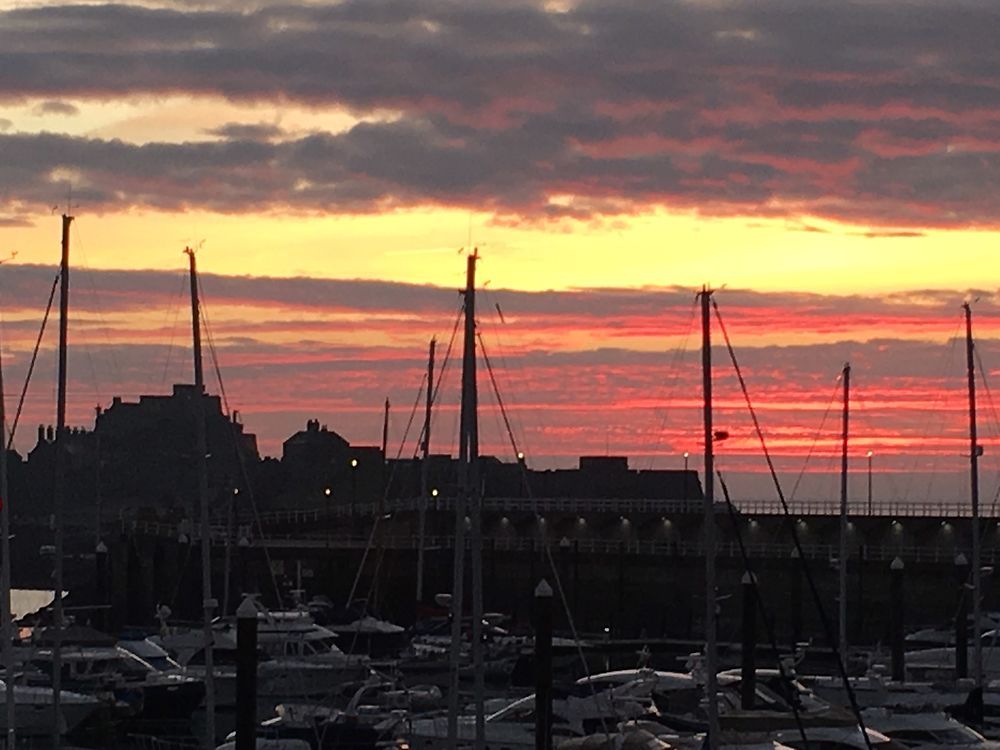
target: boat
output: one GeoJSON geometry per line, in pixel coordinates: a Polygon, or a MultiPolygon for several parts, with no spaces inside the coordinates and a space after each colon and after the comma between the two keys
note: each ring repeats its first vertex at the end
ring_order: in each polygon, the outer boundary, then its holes
{"type": "MultiPolygon", "coordinates": [[[[170,720],[188,719],[204,698],[204,681],[180,671],[160,671],[134,653],[118,645],[113,637],[86,627],[74,625],[63,629],[60,639],[61,682],[75,691],[93,696],[101,701],[110,709],[112,717],[156,722],[170,720]]],[[[54,667],[54,645],[56,638],[49,628],[35,635],[29,644],[16,649],[22,666],[25,670],[24,679],[30,684],[51,686],[54,667]]]]}
{"type": "MultiPolygon", "coordinates": [[[[15,725],[17,733],[22,736],[42,736],[51,735],[53,731],[52,718],[53,690],[48,687],[11,684],[15,702],[15,725]]],[[[95,697],[70,690],[62,690],[59,703],[59,719],[57,727],[60,734],[64,735],[74,731],[82,726],[101,709],[103,703],[95,697]]],[[[0,726],[5,732],[9,728],[5,717],[1,717],[0,726]]],[[[0,689],[7,690],[8,685],[7,681],[0,681],[0,689]]]]}
{"type": "Polygon", "coordinates": [[[321,595],[312,598],[306,605],[308,613],[318,625],[325,627],[340,637],[339,643],[348,654],[363,654],[375,657],[397,654],[406,644],[406,629],[400,626],[375,616],[369,612],[363,601],[354,603],[346,607],[336,607],[328,597],[321,595]]]}
{"type": "MultiPolygon", "coordinates": [[[[564,689],[554,688],[552,705],[553,723],[553,743],[560,739],[584,736],[609,727],[616,728],[621,722],[650,715],[654,709],[650,696],[650,683],[646,680],[636,680],[598,690],[589,685],[574,685],[564,689]]],[[[535,695],[531,694],[513,701],[484,718],[483,737],[488,747],[517,748],[535,748],[535,695]]],[[[425,718],[413,718],[406,721],[404,739],[413,750],[437,750],[445,747],[449,737],[448,717],[436,716],[425,718]]],[[[459,716],[457,738],[463,744],[476,739],[476,717],[473,713],[459,716]]]]}
{"type": "Polygon", "coordinates": [[[943,711],[928,711],[924,710],[908,711],[884,708],[867,708],[863,713],[866,724],[884,734],[904,747],[918,750],[1000,750],[1000,742],[988,740],[981,734],[957,720],[943,711]]]}
{"type": "MultiPolygon", "coordinates": [[[[359,683],[370,677],[371,671],[364,660],[352,657],[357,662],[349,667],[340,660],[279,655],[271,655],[284,651],[272,641],[268,650],[258,643],[257,666],[257,692],[260,699],[273,704],[284,701],[311,698],[325,698],[335,693],[351,690],[359,683]]],[[[236,702],[236,675],[237,653],[236,628],[223,623],[213,630],[212,661],[216,692],[216,703],[221,708],[234,709],[236,702]]],[[[169,652],[189,674],[199,677],[205,674],[205,649],[202,633],[197,630],[175,631],[168,630],[149,639],[169,652]]],[[[297,646],[299,653],[303,650],[301,640],[297,646]]]]}

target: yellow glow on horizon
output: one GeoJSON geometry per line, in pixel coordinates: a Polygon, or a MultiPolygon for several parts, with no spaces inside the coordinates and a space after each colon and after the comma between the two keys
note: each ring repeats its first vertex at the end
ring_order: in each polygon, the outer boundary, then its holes
{"type": "MultiPolygon", "coordinates": [[[[182,269],[184,245],[205,241],[199,260],[203,271],[229,275],[375,279],[458,288],[463,282],[464,267],[458,253],[471,242],[482,254],[479,279],[491,288],[534,290],[607,287],[682,286],[695,288],[704,283],[767,291],[791,290],[833,294],[874,293],[902,290],[996,288],[1000,283],[1000,269],[995,262],[996,233],[966,230],[929,230],[919,237],[863,237],[867,229],[810,220],[824,232],[802,232],[787,221],[738,218],[711,218],[658,212],[595,223],[568,221],[559,224],[510,226],[460,209],[428,208],[358,216],[223,215],[201,212],[174,214],[140,212],[87,216],[83,206],[74,225],[76,261],[94,269],[182,269]]],[[[18,262],[54,264],[58,256],[59,221],[56,215],[37,219],[33,227],[0,227],[0,252],[19,251],[18,262]]]]}

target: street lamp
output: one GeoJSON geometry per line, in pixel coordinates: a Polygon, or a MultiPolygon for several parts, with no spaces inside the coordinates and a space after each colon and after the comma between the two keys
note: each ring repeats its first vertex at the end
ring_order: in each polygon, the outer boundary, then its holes
{"type": "Polygon", "coordinates": [[[354,521],[356,511],[357,491],[357,473],[358,461],[356,458],[352,458],[350,462],[351,470],[351,482],[352,488],[351,507],[350,511],[352,522],[354,521]]]}
{"type": "Polygon", "coordinates": [[[327,548],[331,547],[330,546],[332,530],[332,519],[330,501],[332,495],[332,491],[330,487],[326,487],[323,489],[323,493],[325,500],[325,506],[324,511],[326,530],[326,540],[327,548]]]}
{"type": "Polygon", "coordinates": [[[683,454],[684,464],[684,470],[687,471],[688,469],[689,456],[689,452],[685,451],[683,454]]]}
{"type": "Polygon", "coordinates": [[[869,450],[867,453],[867,497],[868,515],[872,516],[872,465],[873,451],[869,450]]]}

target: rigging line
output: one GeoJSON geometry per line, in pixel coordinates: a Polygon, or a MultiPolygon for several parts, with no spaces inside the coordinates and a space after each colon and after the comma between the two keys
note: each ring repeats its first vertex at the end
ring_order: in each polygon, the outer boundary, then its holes
{"type": "Polygon", "coordinates": [[[13,445],[14,436],[23,410],[28,389],[37,360],[47,323],[50,316],[55,294],[60,280],[60,273],[57,272],[52,284],[45,312],[35,344],[19,399],[14,418],[11,426],[6,449],[10,450],[13,445]]]}
{"type": "MultiPolygon", "coordinates": [[[[683,338],[673,352],[670,369],[674,376],[670,383],[661,413],[660,423],[657,431],[662,437],[670,417],[667,407],[673,402],[680,379],[680,361],[687,352],[691,335],[694,329],[695,316],[698,304],[697,298],[691,303],[686,331],[683,338]]],[[[655,458],[652,451],[646,462],[647,469],[652,469],[655,458]]]]}
{"type": "MultiPolygon", "coordinates": [[[[391,486],[411,429],[420,404],[427,378],[425,373],[412,408],[392,467],[383,490],[383,509],[388,498],[391,486]]],[[[347,601],[347,607],[353,601],[368,558],[376,530],[388,514],[391,519],[392,513],[384,514],[376,513],[369,538],[352,585],[347,601]]],[[[371,595],[376,580],[379,563],[378,562],[369,588],[365,609],[367,612],[367,600],[371,595]]],[[[380,553],[384,554],[383,548],[380,553]]]]}
{"type": "MultiPolygon", "coordinates": [[[[562,607],[567,619],[578,657],[582,665],[593,698],[597,698],[596,686],[590,679],[591,671],[582,649],[573,614],[549,543],[544,531],[545,526],[541,523],[542,517],[532,492],[525,461],[517,460],[522,478],[522,483],[528,498],[532,501],[540,542],[553,577],[562,607]]],[[[484,346],[482,348],[483,357],[504,423],[508,425],[507,435],[515,456],[520,454],[515,436],[509,428],[509,422],[503,400],[499,392],[491,361],[484,346]]],[[[602,732],[608,733],[607,724],[602,714],[601,720],[602,732]]]]}
{"type": "MultiPolygon", "coordinates": [[[[499,334],[500,328],[499,324],[490,326],[496,346],[496,350],[499,354],[499,362],[504,372],[509,374],[512,368],[507,360],[503,345],[499,334]]],[[[492,314],[496,314],[501,324],[506,324],[499,307],[499,303],[494,296],[487,289],[483,289],[482,292],[486,298],[487,306],[491,311],[492,314]]],[[[477,325],[477,337],[482,344],[483,339],[481,331],[477,325]]],[[[519,424],[516,426],[519,428],[516,432],[522,435],[524,434],[523,425],[519,424]]],[[[513,405],[514,402],[513,394],[510,400],[513,405]]],[[[511,387],[511,394],[515,392],[511,387]]]]}
{"type": "Polygon", "coordinates": [[[503,400],[502,400],[492,364],[486,349],[481,333],[477,333],[477,337],[479,341],[483,356],[484,361],[487,367],[498,407],[505,428],[512,441],[512,445],[515,449],[515,458],[518,454],[514,434],[503,400]]]}
{"type": "MultiPolygon", "coordinates": [[[[204,300],[205,296],[199,275],[198,280],[198,305],[213,366],[219,386],[223,409],[229,423],[233,446],[243,483],[246,488],[252,516],[261,540],[267,539],[257,505],[245,458],[241,451],[235,424],[231,417],[231,411],[222,375],[213,332],[204,300]]],[[[270,552],[266,543],[261,546],[277,601],[281,606],[282,598],[270,552]]]]}
{"type": "MultiPolygon", "coordinates": [[[[492,298],[494,309],[500,324],[493,326],[493,333],[500,356],[500,365],[505,373],[514,373],[515,367],[510,364],[500,333],[507,324],[497,299],[497,295],[483,288],[488,300],[492,298]]],[[[526,434],[524,420],[517,417],[517,410],[515,416],[516,427],[522,436],[526,434]]],[[[516,397],[516,390],[511,385],[510,394],[510,403],[517,409],[518,405],[516,397]]],[[[517,370],[523,384],[524,368],[518,364],[517,370]]]]}
{"type": "MultiPolygon", "coordinates": [[[[987,396],[987,400],[993,419],[990,432],[996,437],[1000,428],[1000,419],[998,419],[997,410],[989,384],[986,371],[984,367],[980,356],[978,347],[974,347],[974,351],[984,390],[987,396]]],[[[1000,498],[1000,485],[998,485],[991,507],[990,514],[995,517],[997,503],[1000,498]]]]}
{"type": "MultiPolygon", "coordinates": [[[[779,649],[772,622],[764,605],[763,596],[754,570],[749,557],[738,522],[738,513],[731,499],[727,484],[721,471],[716,470],[716,474],[725,499],[726,505],[745,570],[751,576],[751,583],[754,589],[756,604],[770,645],[776,657],[778,671],[783,682],[791,682],[791,677],[787,671],[779,653],[779,649]]],[[[792,709],[797,727],[804,745],[804,750],[808,750],[809,743],[799,710],[798,702],[790,699],[789,703],[792,709]]]]}
{"type": "Polygon", "coordinates": [[[183,272],[178,275],[180,283],[178,288],[171,301],[172,310],[168,312],[168,317],[172,311],[173,318],[170,324],[170,337],[167,349],[160,385],[161,389],[165,385],[174,347],[177,330],[177,322],[180,312],[180,307],[179,301],[184,290],[185,281],[187,280],[187,273],[183,272]]]}
{"type": "Polygon", "coordinates": [[[993,429],[994,437],[997,433],[997,427],[1000,422],[987,377],[987,373],[984,367],[978,348],[974,346],[973,349],[983,387],[986,393],[988,402],[993,419],[993,429]]]}
{"type": "Polygon", "coordinates": [[[810,568],[807,562],[798,532],[791,520],[792,516],[779,479],[758,418],[750,397],[749,392],[717,303],[713,297],[711,301],[747,407],[763,452],[774,486],[782,507],[786,526],[790,533],[802,567],[827,640],[835,659],[853,713],[863,733],[867,750],[872,750],[871,742],[868,736],[854,690],[850,683],[844,661],[845,655],[839,654],[839,648],[810,568]]]}
{"type": "MultiPolygon", "coordinates": [[[[74,236],[75,246],[82,256],[82,266],[93,296],[95,310],[101,324],[103,337],[107,345],[111,363],[115,375],[121,380],[121,368],[117,358],[116,347],[112,342],[108,333],[109,325],[106,318],[94,278],[94,271],[89,266],[86,249],[81,236],[78,222],[74,222],[70,229],[74,236]]],[[[95,396],[99,397],[98,379],[90,348],[85,346],[85,350],[92,373],[95,390],[95,396]]]]}
{"type": "Polygon", "coordinates": [[[794,501],[796,494],[817,444],[823,432],[828,417],[839,392],[840,377],[838,376],[835,383],[834,388],[818,429],[814,435],[814,439],[810,446],[802,466],[789,496],[789,501],[794,501]]]}
{"type": "MultiPolygon", "coordinates": [[[[907,502],[911,496],[912,485],[919,473],[930,474],[930,480],[923,482],[924,499],[928,500],[932,491],[940,457],[933,453],[930,459],[930,472],[918,472],[918,456],[914,455],[910,467],[910,471],[906,472],[902,495],[895,499],[901,502],[907,502]]],[[[964,325],[963,317],[960,312],[955,318],[955,326],[949,340],[950,344],[946,353],[942,357],[946,362],[942,377],[951,372],[956,358],[956,353],[960,341],[965,340],[961,333],[964,325]]],[[[932,419],[940,429],[943,419],[943,411],[941,407],[945,401],[947,395],[940,390],[929,408],[924,410],[924,419],[921,426],[923,435],[929,434],[932,419]]],[[[892,479],[891,472],[888,478],[892,479]]]]}
{"type": "MultiPolygon", "coordinates": [[[[459,326],[462,320],[462,314],[464,311],[464,300],[459,306],[455,321],[446,351],[443,360],[442,365],[439,369],[437,380],[434,386],[431,401],[432,406],[438,403],[438,398],[444,379],[445,374],[451,361],[451,355],[459,326]]],[[[418,443],[423,441],[425,434],[425,427],[422,425],[418,443]]]]}
{"type": "MultiPolygon", "coordinates": [[[[425,425],[422,425],[416,441],[414,450],[412,456],[413,461],[417,459],[421,451],[425,429],[425,425]]],[[[420,385],[417,392],[416,401],[418,405],[424,393],[424,389],[427,384],[427,374],[425,371],[422,376],[420,385]]],[[[404,433],[404,439],[401,444],[395,460],[401,459],[402,453],[405,446],[405,433],[409,428],[409,422],[404,433]]],[[[386,460],[388,460],[388,456],[385,456],[386,460]]]]}

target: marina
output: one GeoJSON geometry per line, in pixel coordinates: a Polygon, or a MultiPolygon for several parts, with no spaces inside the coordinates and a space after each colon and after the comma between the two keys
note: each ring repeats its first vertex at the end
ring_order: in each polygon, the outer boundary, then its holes
{"type": "Polygon", "coordinates": [[[1000,224],[1000,15],[986,0],[832,3],[815,0],[604,2],[593,0],[0,0],[0,693],[0,750],[1000,750],[1000,397],[1000,266],[994,246],[1000,224]]]}
{"type": "MultiPolygon", "coordinates": [[[[350,502],[311,510],[238,511],[241,490],[252,498],[254,486],[239,445],[248,436],[207,397],[201,360],[199,287],[194,251],[188,247],[195,383],[173,389],[181,417],[193,425],[195,461],[186,463],[198,501],[179,522],[126,516],[74,534],[60,509],[67,476],[60,441],[87,436],[62,425],[38,435],[55,466],[53,514],[45,530],[19,519],[14,538],[33,544],[56,528],[53,581],[70,596],[20,592],[17,635],[6,655],[8,745],[48,737],[52,746],[294,748],[548,748],[639,737],[646,747],[742,747],[761,743],[805,749],[970,747],[985,750],[1000,721],[1000,662],[992,657],[1000,620],[983,619],[982,565],[995,559],[1000,539],[980,532],[971,308],[966,311],[973,502],[965,511],[944,503],[906,506],[848,502],[849,364],[842,369],[841,503],[787,502],[775,474],[778,505],[733,502],[723,474],[714,472],[713,445],[729,437],[712,423],[712,317],[718,320],[765,452],[767,448],[711,289],[701,290],[705,471],[634,471],[625,457],[581,457],[577,470],[530,471],[511,431],[512,463],[479,456],[477,359],[482,355],[494,390],[498,384],[475,325],[476,251],[467,255],[458,460],[430,453],[435,345],[418,401],[427,399],[417,458],[388,458],[388,401],[381,450],[357,450],[314,421],[286,443],[286,460],[316,461],[316,449],[349,455],[350,502]],[[229,509],[212,514],[210,458],[228,441],[244,476],[228,483],[229,509]],[[379,462],[378,482],[367,473],[359,493],[358,463],[379,462]],[[230,431],[210,445],[208,424],[221,421],[230,431]],[[954,609],[953,627],[904,630],[944,619],[954,609]],[[64,587],[63,561],[79,560],[64,587]],[[179,599],[182,588],[201,595],[179,599]],[[974,538],[969,561],[964,540],[974,538]]],[[[64,217],[62,289],[68,286],[68,217],[64,217]]],[[[61,296],[61,348],[66,348],[68,297],[61,296]]]]}

